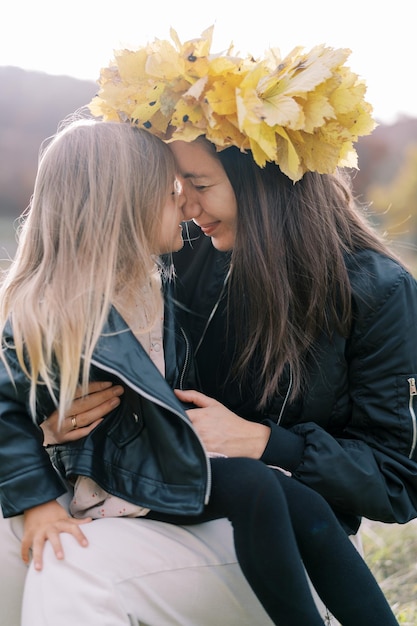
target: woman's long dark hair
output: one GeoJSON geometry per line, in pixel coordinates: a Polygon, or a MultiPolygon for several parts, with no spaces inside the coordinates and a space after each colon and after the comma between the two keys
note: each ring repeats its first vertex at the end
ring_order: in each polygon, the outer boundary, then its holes
{"type": "Polygon", "coordinates": [[[255,356],[260,365],[258,388],[261,408],[277,391],[279,379],[286,364],[291,367],[293,382],[291,398],[295,397],[302,387],[306,353],[322,331],[330,335],[335,331],[347,336],[352,321],[351,290],[344,256],[359,249],[371,248],[393,257],[383,240],[370,225],[354,201],[349,180],[340,173],[333,175],[307,173],[296,184],[283,174],[275,164],[268,163],[265,168],[258,167],[251,156],[232,147],[217,153],[237,196],[238,214],[236,240],[232,255],[232,269],[229,292],[233,302],[240,303],[234,310],[234,333],[238,341],[235,369],[239,379],[243,380],[255,356]]]}

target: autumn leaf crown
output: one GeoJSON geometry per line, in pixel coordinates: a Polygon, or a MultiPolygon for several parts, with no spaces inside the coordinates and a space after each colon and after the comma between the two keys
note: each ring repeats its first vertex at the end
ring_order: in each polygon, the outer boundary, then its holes
{"type": "Polygon", "coordinates": [[[100,89],[89,105],[92,114],[107,121],[122,121],[141,126],[166,141],[177,140],[192,141],[202,134],[220,150],[235,145],[242,151],[250,150],[256,163],[262,168],[267,161],[276,163],[284,174],[296,182],[307,172],[332,173],[339,167],[357,167],[357,156],[354,144],[360,136],[369,134],[376,125],[372,117],[372,106],[365,100],[366,84],[344,64],[351,51],[318,45],[308,52],[298,46],[282,60],[278,49],[269,49],[263,60],[234,56],[232,44],[226,54],[210,54],[213,27],[209,27],[200,37],[181,44],[176,31],[170,31],[173,43],[159,39],[136,50],[123,50],[116,52],[114,61],[101,71],[98,82],[100,89]]]}

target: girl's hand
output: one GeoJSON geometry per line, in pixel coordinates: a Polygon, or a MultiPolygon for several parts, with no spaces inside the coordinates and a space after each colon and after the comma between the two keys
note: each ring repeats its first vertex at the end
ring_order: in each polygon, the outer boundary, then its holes
{"type": "Polygon", "coordinates": [[[58,559],[63,559],[64,555],[60,539],[60,533],[65,532],[73,535],[80,545],[86,547],[88,543],[87,539],[80,529],[80,525],[90,522],[91,518],[79,520],[70,517],[67,512],[57,501],[53,500],[44,504],[28,509],[24,514],[24,532],[21,547],[21,555],[23,560],[27,565],[29,562],[29,555],[31,550],[35,569],[39,571],[43,568],[43,551],[45,543],[48,539],[51,543],[55,554],[58,559]]]}
{"type": "Polygon", "coordinates": [[[193,403],[197,408],[186,411],[207,452],[217,453],[230,457],[242,456],[259,459],[262,455],[269,439],[270,433],[270,428],[260,423],[251,422],[240,417],[228,409],[219,402],[197,391],[191,390],[186,391],[180,390],[175,390],[178,399],[187,403],[193,403]]]}
{"type": "Polygon", "coordinates": [[[74,400],[68,415],[65,419],[59,430],[58,427],[58,415],[57,411],[51,414],[41,425],[44,435],[44,445],[53,445],[63,443],[80,439],[90,433],[97,425],[101,423],[105,415],[106,415],[120,404],[120,397],[124,391],[123,387],[119,385],[114,385],[110,382],[92,382],[89,386],[88,395],[80,396],[74,400]]]}

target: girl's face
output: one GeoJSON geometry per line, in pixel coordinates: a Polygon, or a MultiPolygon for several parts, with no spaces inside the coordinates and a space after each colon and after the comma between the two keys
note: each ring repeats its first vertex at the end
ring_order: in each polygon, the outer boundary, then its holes
{"type": "Polygon", "coordinates": [[[159,247],[158,254],[163,254],[180,250],[183,245],[181,222],[185,220],[182,208],[184,204],[185,200],[181,192],[181,186],[178,180],[175,180],[161,213],[160,222],[159,247]]]}
{"type": "Polygon", "coordinates": [[[237,201],[231,184],[221,163],[207,148],[203,142],[196,141],[192,142],[174,141],[169,146],[176,159],[185,202],[183,208],[185,221],[192,219],[201,229],[204,234],[212,238],[213,246],[222,252],[232,249],[235,241],[237,218],[237,201]]]}

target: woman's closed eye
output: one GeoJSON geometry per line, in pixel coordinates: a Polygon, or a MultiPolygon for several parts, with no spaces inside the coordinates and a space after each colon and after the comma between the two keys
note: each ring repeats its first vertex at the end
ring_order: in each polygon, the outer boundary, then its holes
{"type": "Polygon", "coordinates": [[[192,181],[190,181],[190,183],[194,189],[198,191],[202,191],[209,188],[211,186],[207,184],[198,184],[192,181]]]}

